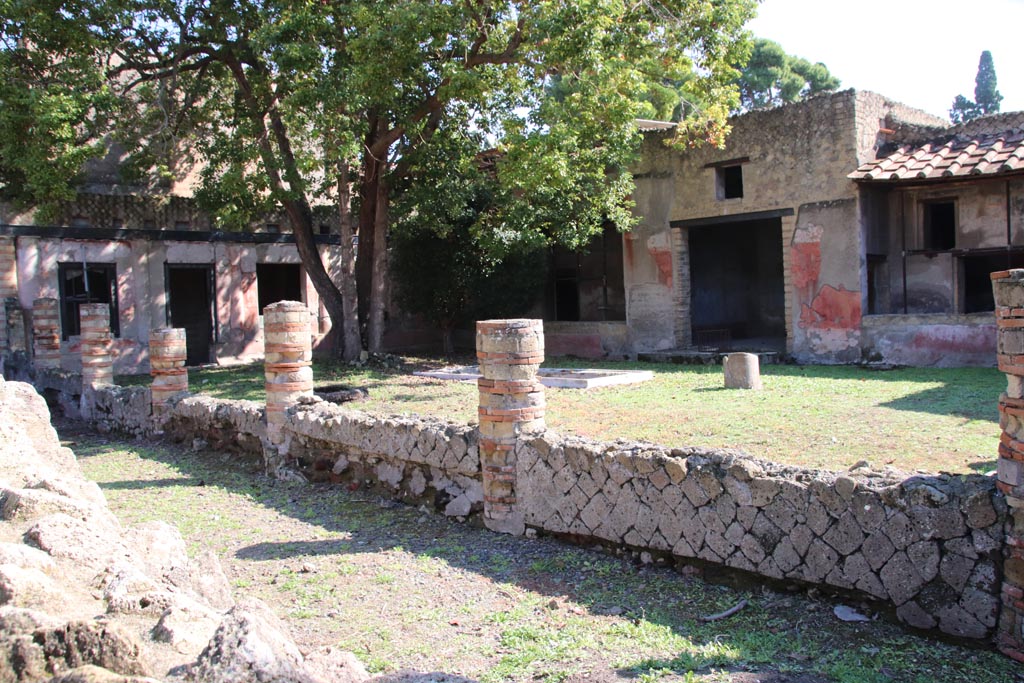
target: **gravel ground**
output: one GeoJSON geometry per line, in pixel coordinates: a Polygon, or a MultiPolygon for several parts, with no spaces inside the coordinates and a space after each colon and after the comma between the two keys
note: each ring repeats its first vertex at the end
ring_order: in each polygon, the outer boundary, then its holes
{"type": "MultiPolygon", "coordinates": [[[[1005,683],[1024,680],[1020,669],[994,652],[961,647],[910,634],[882,617],[867,623],[846,623],[833,616],[835,601],[805,590],[775,592],[759,586],[728,587],[692,568],[672,569],[546,538],[528,539],[499,535],[357,489],[279,482],[261,476],[252,463],[210,451],[193,452],[180,445],[147,441],[124,441],[90,432],[71,422],[57,425],[64,440],[78,454],[85,473],[101,485],[113,509],[127,525],[157,518],[178,525],[193,551],[209,547],[217,552],[236,591],[264,599],[288,624],[301,648],[334,645],[354,652],[372,672],[442,671],[485,683],[495,681],[731,681],[737,683],[905,683],[1005,683]],[[746,600],[748,605],[733,616],[708,623],[701,620],[746,600]]],[[[873,617],[872,606],[846,603],[873,617]]]]}

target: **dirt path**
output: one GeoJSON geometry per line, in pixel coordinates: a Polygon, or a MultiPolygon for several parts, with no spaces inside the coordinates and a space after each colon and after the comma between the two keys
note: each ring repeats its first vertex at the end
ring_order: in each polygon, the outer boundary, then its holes
{"type": "Polygon", "coordinates": [[[547,539],[512,538],[455,523],[427,511],[385,501],[363,491],[271,481],[230,456],[207,451],[194,453],[178,445],[120,441],[65,424],[59,428],[66,443],[76,451],[86,474],[100,483],[112,508],[127,524],[157,518],[176,524],[194,550],[207,546],[218,553],[236,592],[258,596],[287,622],[301,647],[332,645],[353,651],[371,671],[443,671],[479,681],[732,681],[736,683],[911,682],[1007,683],[1024,677],[1009,661],[989,651],[967,649],[913,636],[885,621],[862,624],[840,622],[832,613],[834,603],[798,593],[730,589],[666,568],[648,566],[547,539]],[[731,618],[704,624],[698,617],[723,611],[744,599],[750,604],[731,618]]]}

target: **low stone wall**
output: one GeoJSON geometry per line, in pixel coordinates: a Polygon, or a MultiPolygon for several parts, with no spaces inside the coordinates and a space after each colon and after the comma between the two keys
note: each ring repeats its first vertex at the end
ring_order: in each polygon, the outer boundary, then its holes
{"type": "Polygon", "coordinates": [[[996,326],[990,313],[971,314],[887,315],[869,315],[862,318],[861,343],[864,357],[868,360],[919,367],[940,367],[991,366],[995,364],[996,326]]]}
{"type": "Polygon", "coordinates": [[[1005,499],[996,492],[993,478],[982,476],[909,476],[904,473],[862,470],[846,475],[782,466],[729,451],[702,449],[669,449],[649,444],[599,443],[547,433],[520,441],[516,450],[519,499],[528,527],[715,563],[769,577],[853,590],[896,606],[898,618],[912,626],[972,639],[990,638],[998,618],[1003,536],[1007,513],[1005,499]]]}
{"type": "Polygon", "coordinates": [[[477,435],[473,427],[417,417],[376,416],[345,408],[313,398],[305,400],[287,413],[284,429],[287,464],[313,481],[348,482],[378,485],[404,500],[431,504],[448,516],[463,517],[480,513],[483,508],[483,493],[477,435]]]}

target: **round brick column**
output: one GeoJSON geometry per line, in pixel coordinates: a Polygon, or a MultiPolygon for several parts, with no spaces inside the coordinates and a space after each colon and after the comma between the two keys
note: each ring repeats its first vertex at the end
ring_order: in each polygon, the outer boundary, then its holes
{"type": "Polygon", "coordinates": [[[58,306],[58,300],[54,298],[38,298],[33,303],[33,316],[32,316],[34,364],[35,369],[59,369],[61,365],[60,344],[60,328],[58,306]]]}
{"type": "Polygon", "coordinates": [[[299,397],[313,394],[313,384],[310,315],[308,308],[302,302],[282,301],[267,306],[264,310],[265,372],[267,435],[271,445],[278,446],[282,441],[281,428],[284,422],[285,410],[297,401],[299,397]]]}
{"type": "Polygon", "coordinates": [[[996,486],[1006,497],[1010,514],[1007,523],[1002,593],[1002,606],[997,633],[997,647],[1009,656],[1024,663],[1024,269],[991,273],[997,320],[997,356],[999,369],[1007,375],[1007,390],[999,399],[1000,425],[1002,429],[997,466],[996,486]]]}
{"type": "Polygon", "coordinates": [[[163,411],[169,398],[176,393],[188,391],[188,374],[185,366],[186,358],[186,337],[184,328],[160,328],[149,331],[149,354],[152,380],[151,395],[153,414],[156,415],[163,411]]]}
{"type": "Polygon", "coordinates": [[[104,303],[82,304],[80,308],[80,329],[82,372],[83,386],[88,387],[113,384],[113,362],[110,326],[109,305],[104,303]]]}
{"type": "Polygon", "coordinates": [[[476,345],[482,378],[478,380],[479,398],[479,447],[484,493],[484,523],[493,530],[520,535],[524,530],[523,516],[517,505],[515,445],[521,435],[544,430],[545,389],[536,376],[544,357],[543,321],[527,319],[481,321],[477,322],[476,345]]]}

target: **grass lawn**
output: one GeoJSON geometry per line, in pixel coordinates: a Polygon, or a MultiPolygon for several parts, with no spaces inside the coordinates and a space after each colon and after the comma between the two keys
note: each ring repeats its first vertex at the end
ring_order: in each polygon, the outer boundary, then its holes
{"type": "MultiPolygon", "coordinates": [[[[587,390],[547,389],[547,424],[556,430],[602,440],[625,439],[646,440],[670,446],[691,445],[736,448],[758,457],[793,465],[836,470],[846,469],[862,460],[878,467],[889,465],[908,471],[991,472],[995,467],[999,432],[997,402],[1006,380],[996,368],[867,370],[859,367],[771,365],[761,367],[765,391],[724,390],[721,367],[619,362],[584,362],[558,358],[546,362],[547,367],[641,368],[654,371],[655,379],[646,383],[587,390]]],[[[352,406],[377,413],[430,415],[451,421],[476,422],[476,384],[413,377],[412,370],[443,365],[443,361],[408,358],[402,369],[358,367],[320,360],[314,368],[317,386],[339,383],[368,388],[369,400],[352,406]]],[[[190,371],[190,389],[218,397],[264,400],[262,364],[237,367],[220,367],[190,371]]],[[[122,383],[149,382],[147,377],[119,378],[122,383]]]]}

